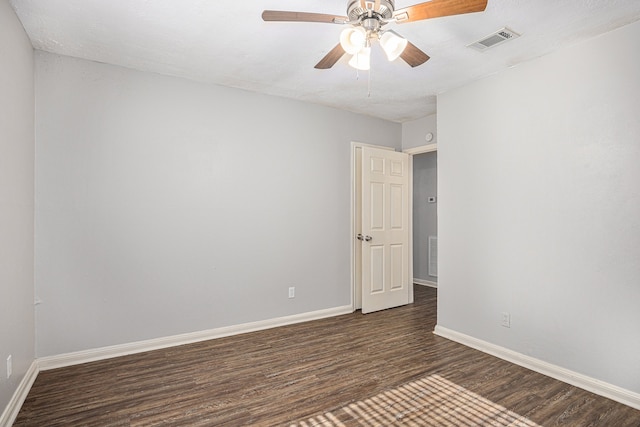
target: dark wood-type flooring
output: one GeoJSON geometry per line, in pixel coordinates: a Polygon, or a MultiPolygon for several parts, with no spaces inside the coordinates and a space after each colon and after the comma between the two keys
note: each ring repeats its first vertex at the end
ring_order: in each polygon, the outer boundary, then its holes
{"type": "Polygon", "coordinates": [[[41,372],[22,407],[14,426],[247,426],[278,426],[335,409],[427,375],[437,374],[543,426],[640,426],[640,411],[560,382],[432,334],[436,321],[436,289],[416,286],[416,304],[366,315],[358,313],[252,333],[41,372]]]}

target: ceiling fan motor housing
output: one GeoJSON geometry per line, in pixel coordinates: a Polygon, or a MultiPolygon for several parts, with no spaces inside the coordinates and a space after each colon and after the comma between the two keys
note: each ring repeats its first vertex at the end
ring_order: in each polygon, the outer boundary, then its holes
{"type": "MultiPolygon", "coordinates": [[[[362,0],[348,0],[347,14],[350,21],[357,21],[369,15],[369,10],[374,10],[375,5],[375,1],[369,0],[364,1],[366,8],[362,8],[362,0]]],[[[392,16],[395,9],[394,0],[380,0],[380,5],[378,11],[373,12],[373,17],[384,19],[390,19],[392,16]]]]}
{"type": "Polygon", "coordinates": [[[366,30],[371,33],[375,33],[379,31],[381,27],[381,24],[379,19],[375,18],[366,18],[361,21],[362,27],[366,30]]]}

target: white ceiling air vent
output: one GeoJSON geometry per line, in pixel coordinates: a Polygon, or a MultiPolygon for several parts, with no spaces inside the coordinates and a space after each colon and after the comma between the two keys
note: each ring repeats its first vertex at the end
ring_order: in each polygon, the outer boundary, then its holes
{"type": "Polygon", "coordinates": [[[496,46],[505,42],[516,38],[521,35],[505,27],[467,46],[475,49],[479,51],[484,51],[488,49],[496,46]]]}

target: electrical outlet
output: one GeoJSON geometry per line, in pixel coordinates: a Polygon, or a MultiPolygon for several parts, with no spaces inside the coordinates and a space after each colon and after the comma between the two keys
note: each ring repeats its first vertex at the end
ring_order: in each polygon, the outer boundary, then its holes
{"type": "Polygon", "coordinates": [[[501,323],[502,326],[508,328],[510,328],[510,313],[506,312],[502,312],[501,323]]]}
{"type": "Polygon", "coordinates": [[[12,373],[12,355],[9,355],[6,360],[7,376],[6,374],[8,380],[11,377],[12,373]]]}
{"type": "Polygon", "coordinates": [[[288,298],[294,298],[295,296],[295,287],[289,287],[288,290],[288,298]]]}

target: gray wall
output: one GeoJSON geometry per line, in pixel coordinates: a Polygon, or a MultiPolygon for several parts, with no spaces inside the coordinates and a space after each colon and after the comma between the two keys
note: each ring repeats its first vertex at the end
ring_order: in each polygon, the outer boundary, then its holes
{"type": "Polygon", "coordinates": [[[33,49],[21,25],[7,1],[1,1],[0,6],[0,94],[0,294],[0,412],[1,414],[34,359],[34,343],[35,339],[33,297],[33,253],[34,227],[33,223],[34,177],[34,116],[33,49]],[[13,375],[7,380],[6,358],[12,355],[13,375]]]}
{"type": "Polygon", "coordinates": [[[414,279],[418,279],[437,283],[437,277],[429,275],[428,236],[437,236],[437,198],[435,203],[428,203],[428,197],[437,195],[437,152],[431,152],[413,156],[413,239],[414,279]]]}
{"type": "Polygon", "coordinates": [[[43,303],[37,307],[38,357],[256,321],[350,304],[350,141],[400,147],[401,125],[329,108],[80,60],[38,52],[36,56],[37,129],[36,186],[36,293],[43,303]],[[287,287],[296,286],[296,299],[287,299],[287,287]]]}
{"type": "Polygon", "coordinates": [[[640,21],[602,36],[444,94],[438,97],[439,167],[439,294],[438,325],[484,340],[635,392],[640,393],[640,115],[640,21]],[[502,311],[511,313],[511,329],[500,326],[502,311]]]}

